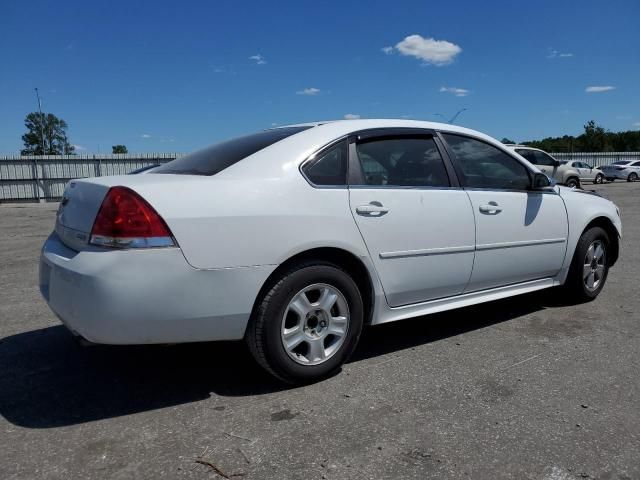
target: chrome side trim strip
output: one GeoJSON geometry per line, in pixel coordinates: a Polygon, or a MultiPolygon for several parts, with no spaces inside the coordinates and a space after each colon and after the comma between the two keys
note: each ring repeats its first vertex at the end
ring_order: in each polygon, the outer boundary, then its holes
{"type": "Polygon", "coordinates": [[[491,250],[498,249],[550,244],[563,243],[567,242],[565,238],[555,238],[553,239],[547,239],[522,241],[504,242],[488,244],[482,244],[475,246],[465,246],[410,250],[404,251],[382,252],[378,255],[381,259],[400,258],[439,255],[472,252],[478,250],[491,250]]]}
{"type": "Polygon", "coordinates": [[[551,239],[531,240],[523,241],[503,242],[488,244],[484,244],[476,245],[476,250],[488,250],[520,247],[527,246],[540,245],[562,243],[566,243],[566,238],[553,238],[551,239]]]}
{"type": "Polygon", "coordinates": [[[387,252],[382,252],[378,255],[383,259],[422,256],[439,255],[455,253],[473,252],[475,249],[473,245],[469,246],[449,247],[403,251],[387,252]]]}

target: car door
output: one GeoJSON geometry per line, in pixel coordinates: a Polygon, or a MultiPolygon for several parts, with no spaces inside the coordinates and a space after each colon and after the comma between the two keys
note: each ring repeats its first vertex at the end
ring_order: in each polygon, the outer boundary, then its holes
{"type": "Polygon", "coordinates": [[[365,242],[383,287],[388,304],[394,307],[460,294],[468,283],[473,265],[475,232],[474,217],[468,196],[458,184],[452,168],[442,156],[432,132],[412,130],[411,133],[394,130],[361,134],[351,139],[349,160],[350,164],[349,183],[350,205],[355,220],[365,242]]]}
{"type": "Polygon", "coordinates": [[[574,169],[578,171],[579,177],[581,181],[590,181],[594,179],[595,175],[596,174],[592,174],[592,170],[590,166],[583,162],[573,162],[574,169]]]}
{"type": "Polygon", "coordinates": [[[443,133],[443,137],[462,183],[472,203],[476,227],[476,252],[472,275],[466,292],[475,291],[554,276],[559,272],[564,259],[568,229],[567,215],[563,201],[555,190],[537,191],[530,190],[531,172],[521,161],[503,150],[482,140],[457,134],[443,133]]]}

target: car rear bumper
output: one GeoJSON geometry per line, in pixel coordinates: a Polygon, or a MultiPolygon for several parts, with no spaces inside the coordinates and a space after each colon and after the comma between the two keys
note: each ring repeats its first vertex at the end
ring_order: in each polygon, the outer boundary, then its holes
{"type": "Polygon", "coordinates": [[[47,240],[42,249],[40,263],[40,291],[52,310],[69,329],[91,342],[109,344],[147,344],[242,339],[257,293],[276,266],[264,266],[203,270],[195,269],[187,263],[180,249],[170,248],[139,250],[111,250],[97,249],[77,252],[66,247],[54,232],[47,240]]]}

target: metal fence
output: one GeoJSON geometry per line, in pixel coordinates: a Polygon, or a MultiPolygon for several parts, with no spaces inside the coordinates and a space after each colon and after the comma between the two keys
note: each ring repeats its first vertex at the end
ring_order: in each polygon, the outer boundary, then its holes
{"type": "Polygon", "coordinates": [[[617,161],[629,160],[631,161],[640,160],[640,152],[575,152],[571,153],[551,153],[557,160],[566,161],[571,161],[575,160],[583,162],[595,167],[607,165],[617,161]]]}
{"type": "Polygon", "coordinates": [[[53,156],[0,156],[0,202],[7,201],[47,201],[60,199],[64,191],[64,187],[70,179],[127,174],[136,169],[157,164],[163,164],[183,154],[171,153],[150,153],[145,154],[85,155],[53,156]]]}
{"type": "MultiPolygon", "coordinates": [[[[47,201],[60,199],[66,184],[70,179],[126,174],[136,169],[151,165],[165,163],[183,154],[176,153],[150,153],[146,154],[86,155],[54,156],[22,156],[18,155],[0,156],[0,202],[13,201],[47,201]]],[[[640,152],[575,152],[573,153],[552,153],[559,160],[579,160],[594,166],[600,166],[623,160],[640,160],[640,152]]]]}

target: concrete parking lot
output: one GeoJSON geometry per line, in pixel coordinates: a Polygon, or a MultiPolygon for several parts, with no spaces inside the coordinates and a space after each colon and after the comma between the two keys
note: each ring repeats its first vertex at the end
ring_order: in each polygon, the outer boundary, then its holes
{"type": "Polygon", "coordinates": [[[284,387],[259,369],[241,343],[140,347],[79,347],[41,300],[37,286],[38,250],[53,226],[56,204],[0,205],[0,478],[142,478],[331,479],[423,478],[640,479],[640,261],[640,185],[620,182],[596,187],[620,206],[625,232],[620,260],[611,272],[603,293],[593,302],[572,307],[548,291],[366,330],[355,356],[336,377],[302,389],[284,387]]]}

